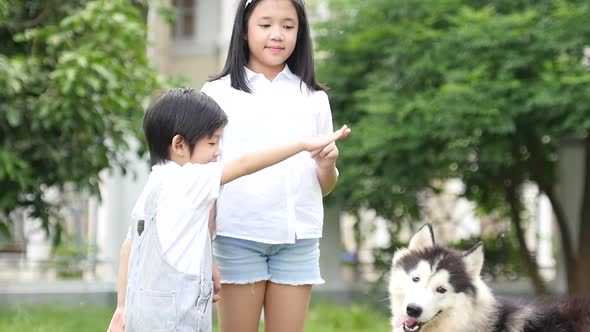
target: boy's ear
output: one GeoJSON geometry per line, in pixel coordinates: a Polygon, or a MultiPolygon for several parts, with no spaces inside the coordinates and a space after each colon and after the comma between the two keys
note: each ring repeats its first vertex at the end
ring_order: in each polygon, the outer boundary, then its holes
{"type": "Polygon", "coordinates": [[[172,139],[171,143],[170,148],[171,155],[178,156],[183,156],[185,152],[186,141],[185,141],[183,137],[179,135],[175,135],[172,139]]]}

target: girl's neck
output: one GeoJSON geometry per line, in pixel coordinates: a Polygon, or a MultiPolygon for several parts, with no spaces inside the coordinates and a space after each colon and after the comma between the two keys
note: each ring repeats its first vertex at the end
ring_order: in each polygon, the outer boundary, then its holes
{"type": "Polygon", "coordinates": [[[247,66],[247,68],[256,73],[262,74],[264,77],[270,81],[273,81],[280,72],[284,69],[285,63],[282,64],[277,66],[272,66],[272,67],[260,65],[256,63],[254,63],[250,61],[246,66],[247,66]]]}

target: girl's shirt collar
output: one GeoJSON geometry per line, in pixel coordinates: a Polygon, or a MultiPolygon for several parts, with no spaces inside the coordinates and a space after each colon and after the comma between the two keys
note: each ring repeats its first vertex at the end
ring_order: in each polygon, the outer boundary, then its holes
{"type": "MultiPolygon", "coordinates": [[[[288,65],[286,63],[282,71],[277,75],[273,81],[280,77],[282,74],[290,80],[297,79],[297,76],[293,73],[291,71],[288,65]]],[[[265,78],[263,74],[259,73],[257,73],[249,69],[248,67],[244,66],[246,74],[247,79],[251,82],[255,77],[265,78]]]]}

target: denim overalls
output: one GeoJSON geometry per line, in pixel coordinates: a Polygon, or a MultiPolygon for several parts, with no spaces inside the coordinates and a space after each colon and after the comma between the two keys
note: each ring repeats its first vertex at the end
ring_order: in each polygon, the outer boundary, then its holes
{"type": "Polygon", "coordinates": [[[206,245],[206,252],[196,252],[190,254],[203,255],[200,275],[192,275],[180,272],[166,262],[163,256],[158,237],[155,220],[158,197],[161,189],[157,186],[146,198],[145,205],[145,220],[134,220],[131,231],[131,250],[129,259],[127,292],[126,299],[126,331],[180,331],[203,331],[208,332],[212,331],[211,322],[212,318],[211,309],[212,282],[211,277],[212,264],[211,245],[209,240],[206,245]]]}

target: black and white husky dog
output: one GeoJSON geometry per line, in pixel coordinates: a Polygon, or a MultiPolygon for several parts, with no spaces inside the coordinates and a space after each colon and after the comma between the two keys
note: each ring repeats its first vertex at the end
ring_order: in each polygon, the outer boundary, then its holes
{"type": "Polygon", "coordinates": [[[480,277],[484,259],[483,244],[479,243],[466,252],[461,252],[437,245],[430,225],[425,225],[411,238],[408,248],[401,248],[396,251],[393,258],[389,285],[393,332],[554,332],[590,332],[590,299],[574,299],[560,302],[536,301],[519,303],[496,299],[480,277]]]}

